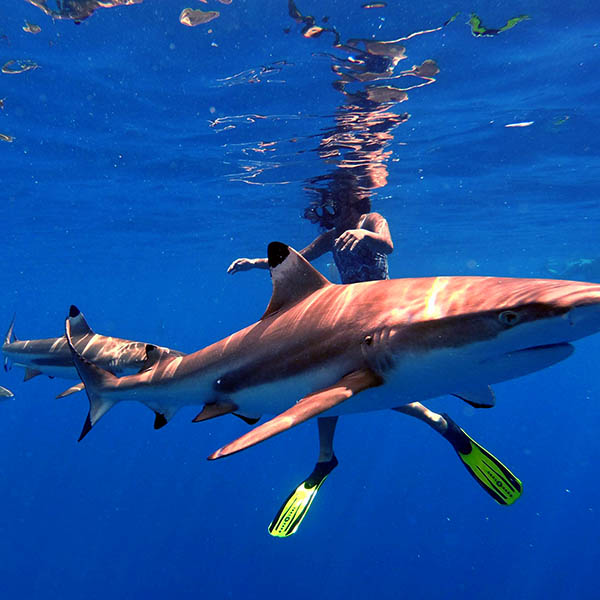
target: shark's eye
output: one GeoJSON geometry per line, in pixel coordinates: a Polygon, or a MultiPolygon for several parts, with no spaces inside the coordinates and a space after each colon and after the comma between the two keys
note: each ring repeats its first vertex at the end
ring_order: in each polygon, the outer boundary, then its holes
{"type": "Polygon", "coordinates": [[[508,310],[500,313],[498,316],[499,321],[504,324],[508,326],[512,326],[519,322],[520,318],[519,314],[512,310],[508,310]]]}

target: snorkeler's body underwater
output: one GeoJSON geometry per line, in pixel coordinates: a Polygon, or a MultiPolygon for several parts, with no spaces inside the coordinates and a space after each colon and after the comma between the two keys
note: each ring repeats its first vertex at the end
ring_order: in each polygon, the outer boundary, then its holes
{"type": "MultiPolygon", "coordinates": [[[[335,167],[326,174],[309,178],[304,188],[313,198],[303,215],[323,231],[299,253],[310,262],[331,251],[342,284],[389,279],[387,255],[393,252],[394,246],[387,221],[381,214],[371,211],[372,191],[387,185],[387,162],[391,154],[387,147],[393,139],[393,130],[411,117],[406,113],[396,114],[391,109],[394,103],[408,99],[405,91],[433,83],[439,70],[431,59],[398,75],[420,77],[423,81],[407,88],[372,85],[375,81],[392,77],[395,68],[404,56],[404,49],[397,41],[389,42],[354,40],[340,45],[337,31],[333,48],[352,54],[351,60],[332,56],[333,70],[338,76],[333,85],[346,98],[335,114],[335,126],[325,132],[317,149],[319,156],[327,163],[335,162],[335,167]],[[348,91],[350,84],[369,82],[364,89],[348,91]],[[366,49],[360,50],[358,45],[362,41],[366,49]]],[[[465,433],[448,415],[435,413],[417,401],[393,410],[422,421],[449,441],[467,470],[492,498],[502,504],[513,503],[521,495],[521,483],[502,463],[465,433]],[[500,475],[506,488],[512,490],[508,498],[498,495],[496,478],[490,480],[490,470],[500,475]]],[[[319,451],[317,462],[312,472],[285,500],[269,527],[272,536],[286,537],[296,532],[323,482],[339,462],[332,448],[338,417],[318,417],[319,451]]],[[[267,258],[237,258],[226,270],[231,274],[254,269],[269,269],[267,258]]],[[[494,406],[493,391],[488,387],[489,398],[461,398],[477,408],[494,406]]]]}

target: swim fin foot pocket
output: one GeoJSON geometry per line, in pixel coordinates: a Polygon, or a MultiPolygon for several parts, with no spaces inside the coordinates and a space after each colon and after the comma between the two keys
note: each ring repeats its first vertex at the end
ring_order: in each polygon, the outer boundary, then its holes
{"type": "Polygon", "coordinates": [[[502,505],[509,505],[515,502],[522,494],[522,483],[508,468],[489,452],[476,442],[447,415],[442,414],[448,425],[447,431],[443,435],[450,442],[457,453],[461,461],[472,476],[491,497],[498,503],[502,505]]]}
{"type": "Polygon", "coordinates": [[[289,496],[280,508],[268,529],[271,536],[278,537],[288,537],[295,533],[308,511],[319,489],[327,477],[338,464],[337,458],[334,455],[330,461],[317,463],[313,471],[306,480],[301,483],[289,496]]]}

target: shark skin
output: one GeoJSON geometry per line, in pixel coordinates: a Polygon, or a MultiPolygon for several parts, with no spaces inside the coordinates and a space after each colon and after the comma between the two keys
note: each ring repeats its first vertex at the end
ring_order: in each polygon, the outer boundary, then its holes
{"type": "Polygon", "coordinates": [[[439,277],[377,281],[340,285],[331,284],[294,250],[276,241],[267,248],[274,293],[262,320],[194,353],[181,357],[161,356],[149,370],[120,378],[81,357],[72,339],[71,318],[66,321],[66,334],[76,366],[90,400],[90,428],[118,401],[137,400],[156,410],[175,412],[185,405],[205,404],[213,417],[233,411],[250,419],[264,414],[279,415],[209,456],[213,460],[242,450],[318,415],[337,415],[394,408],[404,404],[486,386],[532,373],[566,359],[574,351],[571,342],[600,331],[600,284],[553,280],[486,277],[439,277]]]}
{"type": "MultiPolygon", "coordinates": [[[[147,348],[159,348],[149,344],[96,334],[88,325],[82,313],[73,305],[70,310],[72,341],[78,352],[103,368],[117,374],[134,373],[151,365],[147,348]]],[[[53,338],[32,340],[16,340],[13,333],[14,317],[2,346],[6,371],[11,364],[25,368],[25,381],[42,374],[52,377],[71,379],[80,379],[74,364],[71,353],[65,336],[53,338]]],[[[83,384],[76,384],[58,396],[60,398],[83,389],[83,384]]],[[[180,356],[184,354],[177,351],[159,347],[160,352],[180,356]]]]}

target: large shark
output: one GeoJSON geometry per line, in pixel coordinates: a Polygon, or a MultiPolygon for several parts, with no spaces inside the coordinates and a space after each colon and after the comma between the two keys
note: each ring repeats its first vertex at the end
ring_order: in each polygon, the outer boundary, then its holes
{"type": "Polygon", "coordinates": [[[275,241],[268,246],[268,258],[274,290],[265,314],[258,322],[190,355],[175,357],[167,355],[156,356],[152,367],[139,373],[119,378],[82,356],[73,337],[74,318],[66,319],[66,337],[90,401],[90,426],[96,423],[116,402],[138,400],[160,413],[172,415],[184,405],[205,403],[195,422],[234,412],[252,419],[268,413],[278,415],[210,455],[210,460],[236,453],[316,416],[388,409],[448,394],[464,395],[463,390],[486,393],[489,385],[541,370],[569,357],[574,350],[570,342],[600,331],[600,284],[553,280],[486,277],[441,277],[376,281],[342,285],[333,285],[292,248],[275,241]]]}
{"type": "MultiPolygon", "coordinates": [[[[150,367],[154,358],[165,355],[183,356],[182,352],[141,342],[101,335],[94,332],[88,324],[83,314],[73,305],[70,312],[72,342],[77,351],[91,361],[114,374],[131,374],[150,367]]],[[[79,380],[79,375],[73,363],[72,355],[65,336],[44,339],[26,340],[17,340],[14,334],[14,317],[5,336],[2,347],[5,371],[12,364],[25,368],[25,381],[42,374],[54,377],[79,380]]],[[[61,398],[83,389],[83,382],[69,388],[56,397],[61,398]]],[[[167,423],[165,415],[157,414],[154,428],[158,428],[167,423]]]]}

